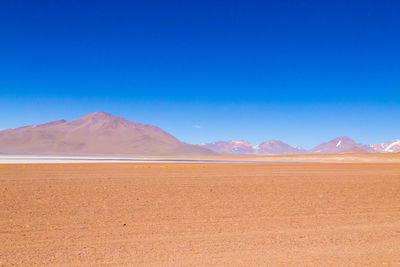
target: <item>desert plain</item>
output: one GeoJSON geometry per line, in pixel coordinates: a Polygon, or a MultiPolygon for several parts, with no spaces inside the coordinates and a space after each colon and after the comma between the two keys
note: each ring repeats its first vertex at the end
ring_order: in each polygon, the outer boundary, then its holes
{"type": "Polygon", "coordinates": [[[358,155],[310,156],[309,160],[303,158],[284,156],[284,160],[295,161],[291,163],[223,163],[219,162],[209,163],[108,163],[0,164],[0,266],[400,266],[400,155],[358,155]]]}

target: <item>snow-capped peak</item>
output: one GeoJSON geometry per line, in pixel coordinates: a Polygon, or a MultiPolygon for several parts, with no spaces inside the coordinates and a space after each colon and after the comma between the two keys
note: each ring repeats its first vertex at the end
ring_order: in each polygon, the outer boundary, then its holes
{"type": "Polygon", "coordinates": [[[337,144],[336,143],[336,147],[339,147],[341,145],[342,141],[343,140],[339,140],[337,144]]]}
{"type": "Polygon", "coordinates": [[[393,152],[392,147],[397,146],[395,145],[400,145],[400,140],[398,140],[392,143],[383,150],[386,152],[393,152]]]}

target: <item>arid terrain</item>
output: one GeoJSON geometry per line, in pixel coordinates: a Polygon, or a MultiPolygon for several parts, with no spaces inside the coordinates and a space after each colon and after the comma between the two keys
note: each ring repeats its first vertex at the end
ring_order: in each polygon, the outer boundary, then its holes
{"type": "Polygon", "coordinates": [[[385,156],[367,155],[376,159],[352,161],[351,155],[336,155],[321,163],[129,163],[55,164],[0,164],[0,266],[49,266],[53,265],[76,266],[126,265],[137,266],[369,266],[400,266],[400,164],[397,155],[385,156]],[[334,157],[347,157],[347,163],[331,163],[334,157]]]}

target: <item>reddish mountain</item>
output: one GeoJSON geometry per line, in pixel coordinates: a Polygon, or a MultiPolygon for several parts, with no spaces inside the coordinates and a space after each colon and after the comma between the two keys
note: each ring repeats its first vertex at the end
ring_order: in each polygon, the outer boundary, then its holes
{"type": "Polygon", "coordinates": [[[359,151],[364,151],[364,153],[372,152],[373,150],[367,146],[361,145],[363,144],[358,144],[353,140],[345,136],[341,136],[334,139],[328,142],[323,143],[309,150],[309,153],[322,154],[330,154],[341,153],[347,151],[353,151],[357,149],[359,151]]]}
{"type": "Polygon", "coordinates": [[[15,129],[0,131],[0,153],[21,153],[44,154],[75,154],[79,155],[88,154],[140,155],[214,155],[215,153],[205,148],[199,146],[186,144],[181,142],[171,135],[157,127],[128,121],[120,117],[116,117],[104,112],[96,112],[68,122],[63,120],[37,125],[27,126],[15,129]]]}

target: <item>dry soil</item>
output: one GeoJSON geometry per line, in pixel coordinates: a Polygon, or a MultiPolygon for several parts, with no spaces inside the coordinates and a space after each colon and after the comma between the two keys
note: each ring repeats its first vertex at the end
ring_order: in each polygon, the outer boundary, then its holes
{"type": "Polygon", "coordinates": [[[0,266],[47,266],[56,265],[77,266],[125,265],[136,266],[381,266],[400,266],[400,163],[366,163],[214,163],[200,164],[176,163],[108,164],[28,164],[0,165],[0,266]]]}

